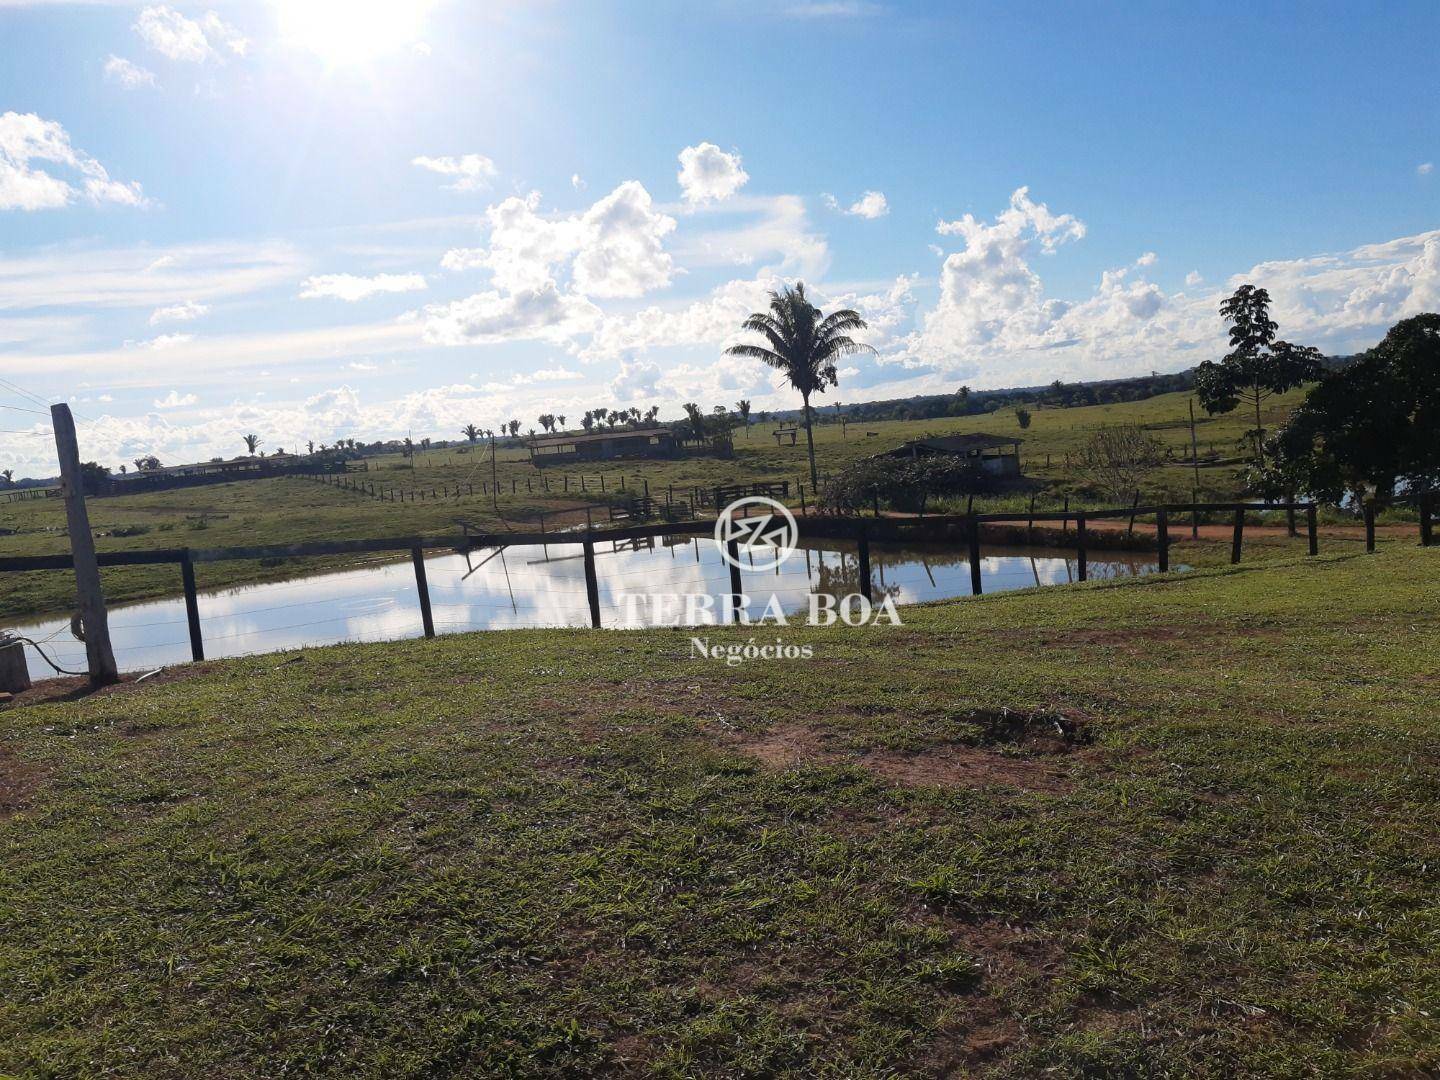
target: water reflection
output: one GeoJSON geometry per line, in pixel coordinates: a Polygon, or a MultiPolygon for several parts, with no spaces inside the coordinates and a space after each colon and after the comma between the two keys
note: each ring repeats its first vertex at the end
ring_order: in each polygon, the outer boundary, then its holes
{"type": "MultiPolygon", "coordinates": [[[[406,561],[201,595],[199,605],[207,657],[214,658],[344,641],[383,640],[419,636],[422,632],[413,567],[406,561]]],[[[589,614],[581,549],[576,543],[437,555],[426,562],[436,632],[525,627],[588,626],[589,614]]],[[[608,627],[638,627],[654,622],[655,609],[644,603],[626,602],[626,596],[704,594],[715,598],[713,610],[724,610],[719,598],[730,591],[729,569],[709,537],[658,537],[596,546],[602,622],[608,627]]],[[[742,584],[757,617],[773,595],[787,615],[806,610],[812,591],[839,597],[859,591],[858,551],[851,541],[807,541],[788,562],[766,573],[742,573],[742,584]]],[[[951,545],[871,544],[872,591],[905,604],[969,594],[970,574],[965,550],[951,545]]],[[[112,608],[110,622],[117,661],[122,670],[145,670],[190,659],[184,601],[175,599],[112,608]]],[[[1073,552],[1041,548],[985,548],[981,560],[983,590],[993,592],[1073,581],[1077,573],[1073,552]]],[[[20,626],[20,633],[46,642],[46,651],[65,668],[84,668],[84,646],[70,637],[66,618],[20,626]]],[[[1153,559],[1129,553],[1092,553],[1087,565],[1090,578],[1126,577],[1156,571],[1153,559]]],[[[34,653],[29,658],[33,675],[50,673],[34,653]]],[[[683,611],[675,606],[661,612],[662,621],[674,621],[683,611]]]]}

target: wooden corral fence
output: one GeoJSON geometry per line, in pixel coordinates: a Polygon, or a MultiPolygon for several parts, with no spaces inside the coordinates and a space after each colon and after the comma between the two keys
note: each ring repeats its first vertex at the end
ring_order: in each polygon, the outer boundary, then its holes
{"type": "MultiPolygon", "coordinates": [[[[192,657],[198,661],[204,658],[195,569],[199,564],[235,560],[270,560],[354,554],[408,553],[413,564],[425,637],[435,636],[425,564],[426,550],[447,550],[464,553],[487,548],[572,544],[581,546],[591,626],[601,627],[598,579],[595,564],[595,544],[711,532],[715,521],[706,519],[565,532],[470,532],[458,537],[361,539],[206,549],[181,549],[98,552],[99,567],[174,564],[180,566],[192,657]]],[[[1199,511],[1233,513],[1232,562],[1240,562],[1246,513],[1294,510],[1305,512],[1310,556],[1318,554],[1317,508],[1315,503],[1234,503],[1158,505],[1036,514],[974,514],[911,518],[804,517],[796,520],[801,538],[843,538],[857,543],[861,594],[873,600],[870,576],[870,540],[903,539],[967,544],[973,596],[982,593],[980,550],[982,528],[991,524],[1023,525],[1033,530],[1036,522],[1062,521],[1067,528],[1073,522],[1073,538],[1066,534],[1076,553],[1079,581],[1087,580],[1087,554],[1095,546],[1086,528],[1094,521],[1136,515],[1155,518],[1159,572],[1168,572],[1171,514],[1199,511]]],[[[73,569],[71,554],[0,558],[0,573],[73,569]]],[[[1428,499],[1422,517],[1422,543],[1432,543],[1428,499]]],[[[741,571],[730,565],[731,593],[742,594],[741,571]]],[[[1373,551],[1373,514],[1370,546],[1373,551]]]]}

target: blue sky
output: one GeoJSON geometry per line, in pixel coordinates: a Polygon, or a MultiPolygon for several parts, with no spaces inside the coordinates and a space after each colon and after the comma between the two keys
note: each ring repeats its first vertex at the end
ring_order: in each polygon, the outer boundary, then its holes
{"type": "MultiPolygon", "coordinates": [[[[113,464],[153,451],[169,462],[235,451],[240,431],[258,430],[270,448],[343,437],[454,436],[458,427],[595,407],[755,401],[757,409],[797,403],[770,372],[720,357],[739,320],[775,283],[803,278],[825,306],[858,306],[878,353],[847,365],[837,401],[1180,369],[1221,351],[1218,298],[1239,279],[1270,287],[1283,334],[1334,351],[1364,347],[1399,317],[1440,307],[1440,87],[1432,54],[1440,19],[1434,4],[1241,6],[814,3],[411,3],[323,0],[202,5],[0,1],[0,376],[44,398],[73,401],[92,455],[113,464]]],[[[10,409],[0,425],[0,455],[24,473],[54,467],[45,439],[12,432],[42,418],[10,409]]]]}

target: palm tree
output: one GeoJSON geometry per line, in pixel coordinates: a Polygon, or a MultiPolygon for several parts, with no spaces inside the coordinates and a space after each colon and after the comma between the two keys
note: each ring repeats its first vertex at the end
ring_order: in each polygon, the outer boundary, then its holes
{"type": "Polygon", "coordinates": [[[593,411],[587,410],[582,419],[582,426],[584,430],[588,432],[592,430],[595,418],[593,411]]]}
{"type": "Polygon", "coordinates": [[[593,409],[593,414],[596,421],[601,422],[605,421],[609,411],[604,407],[593,409]]]}
{"type": "Polygon", "coordinates": [[[653,425],[657,422],[659,410],[659,406],[652,406],[645,412],[645,419],[647,423],[653,425]]]}
{"type": "Polygon", "coordinates": [[[465,426],[462,430],[462,434],[466,436],[467,440],[472,444],[476,442],[481,433],[477,426],[472,423],[465,426]]]}
{"type": "Polygon", "coordinates": [[[565,430],[566,418],[564,414],[559,414],[556,419],[559,428],[562,432],[565,430]]]}
{"type": "Polygon", "coordinates": [[[508,429],[512,438],[516,436],[520,428],[520,421],[512,418],[508,423],[508,429]]]}
{"type": "Polygon", "coordinates": [[[746,399],[742,399],[737,402],[736,407],[738,413],[745,427],[747,439],[750,424],[751,402],[746,399]]]}
{"type": "Polygon", "coordinates": [[[261,441],[258,435],[252,434],[247,434],[242,437],[248,452],[251,456],[255,455],[261,441]]]}
{"type": "Polygon", "coordinates": [[[843,309],[825,316],[807,300],[803,284],[798,282],[793,289],[787,286],[770,294],[769,311],[753,313],[744,322],[742,329],[766,336],[769,345],[738,344],[727,348],[726,354],[762,361],[781,372],[802,397],[812,485],[818,486],[810,396],[838,383],[835,361],[838,357],[874,349],[849,337],[849,332],[867,329],[867,324],[855,310],[843,309]]]}
{"type": "Polygon", "coordinates": [[[701,440],[705,437],[706,427],[705,418],[697,403],[688,402],[683,405],[692,429],[693,437],[697,440],[701,440]]]}
{"type": "Polygon", "coordinates": [[[13,481],[14,471],[13,469],[8,468],[0,471],[0,478],[3,478],[5,486],[10,486],[13,481]]]}

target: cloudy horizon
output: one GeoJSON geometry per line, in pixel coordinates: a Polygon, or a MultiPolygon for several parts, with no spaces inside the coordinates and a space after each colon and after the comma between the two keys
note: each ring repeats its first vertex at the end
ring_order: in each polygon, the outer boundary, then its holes
{"type": "MultiPolygon", "coordinates": [[[[270,449],[351,438],[458,438],[462,426],[628,405],[679,417],[683,401],[793,409],[799,398],[763,365],[720,355],[773,286],[802,279],[822,307],[857,307],[877,353],[851,359],[828,403],[1179,371],[1225,351],[1219,301],[1240,281],[1267,287],[1283,336],[1336,354],[1367,348],[1396,320],[1440,306],[1435,116],[1397,98],[1383,117],[1360,107],[1384,93],[1383,72],[1351,79],[1344,103],[1314,92],[1306,113],[1238,118],[1214,89],[1253,56],[1196,57],[1211,86],[1157,89],[1158,105],[1117,99],[1131,80],[1156,77],[1112,61],[1085,75],[1041,70],[1066,36],[1106,28],[1051,26],[1032,46],[1036,85],[1064,84],[1071,98],[1002,93],[981,69],[957,75],[945,65],[974,36],[1020,34],[997,10],[961,28],[930,5],[725,5],[686,24],[670,13],[654,34],[669,52],[626,61],[639,5],[373,5],[347,30],[336,3],[190,5],[0,3],[0,18],[16,60],[0,78],[0,378],[0,458],[20,476],[54,473],[54,453],[32,395],[74,403],[85,456],[113,466],[153,452],[168,464],[236,453],[241,432],[257,431],[270,449]],[[759,23],[779,56],[799,40],[846,58],[887,34],[911,85],[889,90],[877,69],[870,96],[829,74],[788,103],[732,83],[723,95],[700,61],[759,23]],[[1285,127],[1264,154],[1232,158],[1231,142],[1251,124],[1285,127]],[[872,105],[892,94],[928,114],[875,124],[872,105]],[[1383,138],[1388,152],[1336,162],[1321,152],[1383,138]],[[825,143],[807,156],[790,135],[801,121],[825,143]],[[1068,133],[1062,115],[1084,103],[1092,131],[1068,133]],[[1075,138],[1105,142],[1083,157],[1075,138]]],[[[1346,38],[1339,7],[1329,25],[1303,28],[1338,63],[1367,55],[1382,43],[1346,38]]],[[[1284,109],[1284,73],[1248,86],[1253,103],[1284,109]]],[[[1286,30],[1255,26],[1257,53],[1286,30]]]]}

